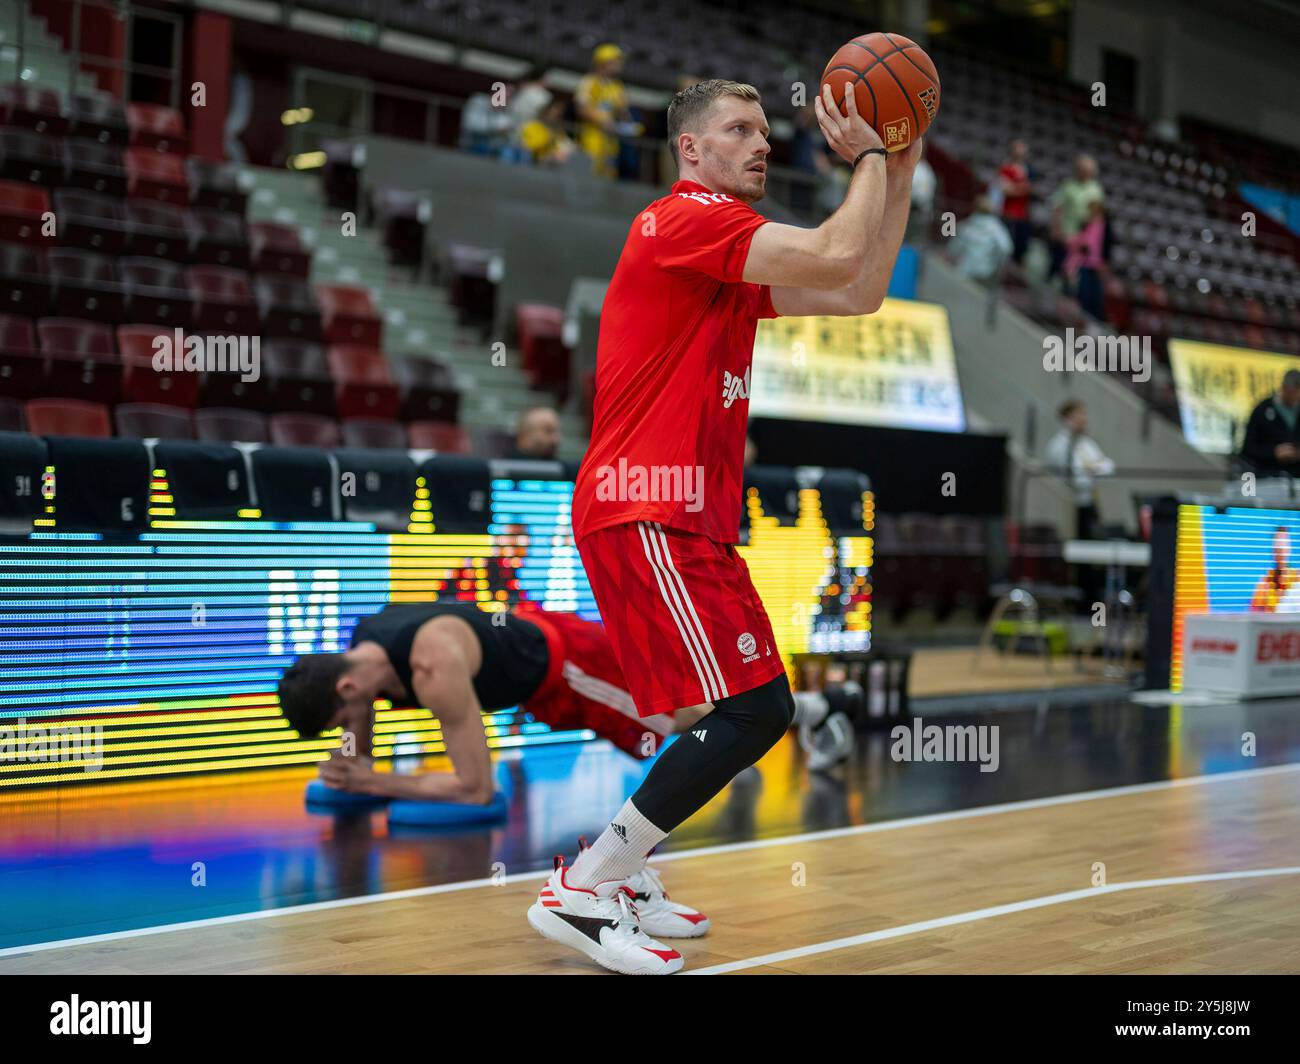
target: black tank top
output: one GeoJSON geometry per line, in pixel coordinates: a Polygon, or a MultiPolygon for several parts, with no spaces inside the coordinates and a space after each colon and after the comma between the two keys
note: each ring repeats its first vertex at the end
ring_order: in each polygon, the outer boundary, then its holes
{"type": "Polygon", "coordinates": [[[432,618],[448,614],[461,617],[471,625],[482,649],[482,664],[473,679],[473,686],[482,707],[489,710],[501,710],[521,704],[534,694],[545,678],[549,662],[548,648],[542,630],[531,622],[510,614],[502,614],[504,621],[493,625],[492,616],[470,603],[443,603],[391,604],[378,613],[360,621],[354,630],[351,641],[352,647],[365,640],[383,647],[404,687],[414,699],[410,658],[413,641],[419,628],[432,618]]]}

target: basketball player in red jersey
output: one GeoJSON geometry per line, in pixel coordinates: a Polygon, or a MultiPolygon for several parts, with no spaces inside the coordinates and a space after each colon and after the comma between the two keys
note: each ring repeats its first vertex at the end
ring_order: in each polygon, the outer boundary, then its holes
{"type": "Polygon", "coordinates": [[[667,748],[606,830],[568,869],[561,860],[527,916],[542,935],[577,949],[608,969],[630,973],[671,973],[682,968],[682,956],[641,931],[626,880],[639,872],[649,851],[784,736],[796,708],[768,617],[737,550],[751,366],[757,319],[796,315],[860,315],[875,312],[883,300],[905,229],[920,143],[888,157],[878,135],[857,113],[852,92],[842,115],[827,89],[814,105],[826,142],[853,170],[843,205],[819,227],[808,229],[767,221],[750,206],[765,194],[769,130],[757,91],[750,85],[711,79],[676,94],[668,113],[668,132],[681,179],[634,220],[604,302],[599,335],[593,437],[578,475],[573,500],[573,531],[595,598],[638,713],[648,715],[684,707],[703,708],[708,714],[667,748]]]}

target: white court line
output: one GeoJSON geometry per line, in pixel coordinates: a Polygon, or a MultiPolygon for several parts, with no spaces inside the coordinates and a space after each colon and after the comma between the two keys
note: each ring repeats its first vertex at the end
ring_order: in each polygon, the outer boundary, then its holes
{"type": "Polygon", "coordinates": [[[1300,866],[1285,867],[1202,874],[1118,883],[1055,894],[894,927],[684,972],[688,975],[716,975],[803,958],[865,944],[897,938],[945,927],[960,925],[1012,913],[1036,909],[1082,899],[1147,888],[1274,876],[1300,875],[1300,866]]]}
{"type": "MultiPolygon", "coordinates": [[[[869,824],[658,854],[652,859],[655,864],[698,857],[886,831],[1135,794],[1300,771],[1300,762],[1281,765],[1176,779],[1006,803],[869,824]]],[[[506,875],[497,879],[487,878],[297,905],[38,943],[0,949],[0,958],[187,930],[195,930],[228,924],[469,890],[544,878],[544,869],[506,875]]]]}

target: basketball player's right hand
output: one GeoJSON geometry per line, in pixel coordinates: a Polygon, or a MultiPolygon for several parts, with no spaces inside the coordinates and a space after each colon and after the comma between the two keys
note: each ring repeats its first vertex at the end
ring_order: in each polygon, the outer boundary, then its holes
{"type": "Polygon", "coordinates": [[[845,103],[848,114],[842,114],[835,103],[830,85],[823,85],[821,95],[815,99],[814,106],[819,124],[828,144],[842,159],[851,164],[863,151],[873,148],[884,148],[878,133],[857,113],[855,93],[849,90],[845,94],[845,103]]]}

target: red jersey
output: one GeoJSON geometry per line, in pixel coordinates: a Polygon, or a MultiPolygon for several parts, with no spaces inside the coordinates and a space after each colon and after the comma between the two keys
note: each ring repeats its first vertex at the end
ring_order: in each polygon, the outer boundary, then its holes
{"type": "MultiPolygon", "coordinates": [[[[1030,198],[1028,194],[1005,194],[1003,200],[1002,217],[1014,220],[1026,220],[1029,216],[1029,202],[1030,198]]],[[[1013,183],[1022,183],[1029,180],[1028,168],[1022,164],[1007,162],[1002,165],[999,171],[1000,178],[1013,183]]]]}
{"type": "Polygon", "coordinates": [[[576,478],[572,512],[575,540],[613,524],[651,520],[723,543],[738,543],[744,454],[756,320],[777,317],[768,286],[743,282],[742,275],[753,233],[767,220],[745,203],[691,181],[677,181],[666,196],[649,205],[633,223],[603,303],[598,344],[592,439],[576,478]]]}

